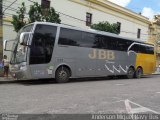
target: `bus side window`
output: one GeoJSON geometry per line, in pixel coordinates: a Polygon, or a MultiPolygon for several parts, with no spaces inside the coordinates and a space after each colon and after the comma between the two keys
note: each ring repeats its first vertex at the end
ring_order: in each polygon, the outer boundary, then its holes
{"type": "Polygon", "coordinates": [[[138,45],[139,47],[139,53],[146,53],[146,47],[143,45],[138,45]]]}
{"type": "Polygon", "coordinates": [[[94,47],[96,48],[107,49],[107,45],[108,46],[106,39],[105,41],[105,36],[101,35],[96,34],[98,35],[95,36],[94,47]]]}
{"type": "Polygon", "coordinates": [[[154,54],[154,47],[148,46],[146,46],[146,50],[147,54],[154,54]]]}
{"type": "Polygon", "coordinates": [[[117,43],[116,47],[117,45],[117,50],[122,51],[127,51],[129,46],[130,46],[132,42],[130,41],[128,41],[124,39],[119,39],[118,41],[117,39],[117,43]]]}
{"type": "Polygon", "coordinates": [[[58,44],[61,45],[76,46],[80,46],[78,42],[79,41],[81,41],[81,31],[74,30],[65,28],[61,28],[60,30],[60,34],[58,44]]]}
{"type": "Polygon", "coordinates": [[[38,24],[36,27],[33,37],[30,51],[30,64],[38,64],[49,63],[52,57],[52,55],[55,39],[56,35],[57,27],[48,25],[44,25],[38,24]]]}
{"type": "Polygon", "coordinates": [[[96,39],[96,35],[91,33],[86,32],[82,32],[82,38],[80,43],[79,43],[81,47],[85,47],[92,48],[94,45],[94,43],[96,39]]]}
{"type": "Polygon", "coordinates": [[[136,44],[135,44],[129,49],[137,53],[141,52],[139,50],[139,46],[136,44]]]}

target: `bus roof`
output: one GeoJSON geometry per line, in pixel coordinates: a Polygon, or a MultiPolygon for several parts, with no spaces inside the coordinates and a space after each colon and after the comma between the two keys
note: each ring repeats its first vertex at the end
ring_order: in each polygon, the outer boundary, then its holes
{"type": "Polygon", "coordinates": [[[74,26],[62,24],[53,23],[49,22],[35,22],[30,24],[40,24],[51,25],[59,27],[67,28],[71,29],[78,30],[86,32],[99,34],[104,35],[105,35],[117,38],[128,40],[137,42],[145,44],[153,45],[154,47],[154,44],[148,43],[148,42],[137,39],[129,38],[120,36],[116,34],[102,31],[91,29],[86,29],[74,26]]]}

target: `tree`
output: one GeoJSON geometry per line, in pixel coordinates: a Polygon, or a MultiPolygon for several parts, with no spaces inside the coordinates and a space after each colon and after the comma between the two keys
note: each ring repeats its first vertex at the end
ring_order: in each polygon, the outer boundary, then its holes
{"type": "Polygon", "coordinates": [[[47,22],[51,22],[60,23],[61,21],[59,17],[59,14],[56,13],[54,9],[54,8],[51,7],[48,11],[48,15],[45,15],[44,18],[46,21],[47,22]]]}
{"type": "Polygon", "coordinates": [[[43,21],[42,16],[42,10],[40,5],[36,2],[34,2],[34,4],[30,6],[30,9],[28,13],[29,15],[29,22],[31,23],[37,21],[43,21]]]}
{"type": "Polygon", "coordinates": [[[21,7],[18,7],[18,11],[16,13],[19,15],[13,15],[12,17],[13,21],[11,23],[13,24],[14,28],[14,29],[17,33],[22,27],[26,25],[26,23],[24,19],[25,19],[26,8],[24,2],[23,2],[21,7]]]}
{"type": "Polygon", "coordinates": [[[15,31],[17,32],[24,26],[29,23],[31,23],[37,21],[43,21],[47,22],[60,23],[61,21],[59,17],[59,14],[56,13],[53,7],[48,8],[44,8],[36,2],[34,2],[34,4],[30,6],[29,12],[28,13],[29,17],[27,16],[26,18],[26,16],[25,16],[27,12],[26,13],[26,8],[24,2],[23,2],[21,7],[18,8],[17,15],[14,15],[12,16],[13,20],[11,23],[13,24],[14,28],[15,31]],[[28,20],[26,23],[25,19],[25,17],[27,21],[27,18],[28,17],[28,20]]]}
{"type": "Polygon", "coordinates": [[[104,22],[100,22],[97,24],[93,24],[92,23],[91,28],[94,29],[102,31],[109,32],[117,34],[119,34],[118,25],[116,23],[110,24],[109,22],[105,21],[106,22],[102,21],[104,22]]]}
{"type": "Polygon", "coordinates": [[[43,21],[47,22],[60,23],[61,21],[59,17],[59,14],[56,13],[53,7],[48,8],[44,8],[36,2],[34,2],[34,4],[30,6],[29,15],[29,22],[32,22],[30,23],[37,21],[43,21]]]}

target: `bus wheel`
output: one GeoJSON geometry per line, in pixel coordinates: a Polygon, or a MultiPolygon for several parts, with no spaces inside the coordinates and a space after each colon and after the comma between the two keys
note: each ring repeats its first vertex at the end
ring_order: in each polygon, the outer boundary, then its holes
{"type": "Polygon", "coordinates": [[[61,66],[63,67],[58,68],[55,75],[55,79],[57,83],[64,83],[69,81],[70,73],[68,69],[68,68],[61,66]]]}
{"type": "Polygon", "coordinates": [[[134,76],[134,72],[135,72],[133,67],[131,67],[128,69],[127,76],[128,79],[132,79],[134,76]]]}
{"type": "Polygon", "coordinates": [[[143,74],[143,72],[142,68],[138,67],[135,73],[135,78],[141,78],[143,74]]]}

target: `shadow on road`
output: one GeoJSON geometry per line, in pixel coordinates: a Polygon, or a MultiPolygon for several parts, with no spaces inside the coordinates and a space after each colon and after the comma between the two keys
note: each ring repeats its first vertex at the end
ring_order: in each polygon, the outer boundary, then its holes
{"type": "MultiPolygon", "coordinates": [[[[31,85],[35,85],[50,84],[59,84],[57,83],[56,83],[54,79],[41,79],[37,80],[3,80],[5,81],[1,80],[0,82],[0,86],[2,84],[19,84],[27,86],[31,85]]],[[[139,80],[137,79],[127,79],[123,76],[111,76],[107,77],[93,78],[78,78],[70,79],[70,81],[66,83],[62,83],[62,84],[75,83],[84,82],[88,82],[103,81],[113,81],[117,80],[115,81],[120,80],[118,81],[123,80],[139,80]]],[[[153,76],[149,75],[151,76],[144,76],[141,78],[150,78],[153,76]]]]}
{"type": "Polygon", "coordinates": [[[48,79],[40,79],[38,80],[8,80],[0,81],[0,85],[3,84],[16,84],[29,85],[35,85],[42,84],[46,84],[57,83],[52,80],[48,79]]]}

